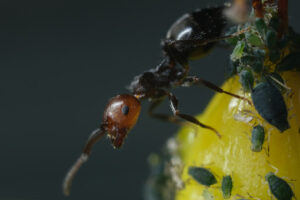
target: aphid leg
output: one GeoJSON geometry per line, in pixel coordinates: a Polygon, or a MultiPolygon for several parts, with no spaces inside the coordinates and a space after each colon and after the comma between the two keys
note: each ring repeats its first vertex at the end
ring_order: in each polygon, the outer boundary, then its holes
{"type": "Polygon", "coordinates": [[[184,86],[188,86],[197,85],[201,84],[215,91],[220,93],[224,93],[231,96],[244,100],[248,102],[248,104],[252,105],[252,102],[248,99],[244,97],[231,93],[227,91],[225,91],[219,87],[214,84],[210,82],[193,76],[194,77],[186,77],[182,85],[184,86]]]}
{"type": "Polygon", "coordinates": [[[180,124],[180,120],[173,115],[169,115],[160,113],[154,113],[154,111],[165,99],[164,97],[157,100],[153,100],[155,101],[151,102],[148,112],[148,114],[152,117],[160,120],[169,122],[177,124],[180,124]]]}
{"type": "Polygon", "coordinates": [[[63,183],[63,192],[67,197],[70,193],[71,187],[72,186],[72,182],[77,172],[82,165],[84,163],[87,161],[91,153],[92,148],[96,142],[98,142],[106,133],[106,132],[103,127],[98,129],[94,130],[89,137],[80,156],[77,160],[72,166],[66,175],[64,180],[63,183]]]}
{"type": "Polygon", "coordinates": [[[194,117],[190,115],[180,113],[178,109],[178,101],[176,97],[171,93],[168,92],[167,94],[169,98],[170,102],[170,106],[172,111],[174,115],[179,117],[183,119],[199,126],[203,128],[209,129],[216,133],[216,134],[220,139],[221,137],[221,136],[213,127],[206,125],[202,123],[194,117]]]}

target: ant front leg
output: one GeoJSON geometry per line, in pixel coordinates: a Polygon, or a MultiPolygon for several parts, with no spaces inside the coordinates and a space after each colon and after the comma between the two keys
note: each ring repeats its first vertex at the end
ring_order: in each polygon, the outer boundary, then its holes
{"type": "Polygon", "coordinates": [[[94,130],[92,133],[91,133],[85,146],[80,156],[77,160],[72,166],[66,175],[64,180],[63,183],[63,191],[66,196],[68,196],[70,193],[72,182],[76,173],[82,165],[83,163],[87,162],[88,159],[91,153],[92,148],[106,133],[106,131],[102,128],[94,130]]]}
{"type": "Polygon", "coordinates": [[[199,126],[203,128],[209,129],[215,132],[218,137],[221,138],[221,136],[213,127],[206,125],[202,123],[197,119],[194,117],[193,116],[181,113],[180,112],[178,108],[178,102],[177,98],[172,94],[173,93],[167,92],[168,97],[169,97],[171,109],[174,115],[179,117],[183,119],[199,126]]]}
{"type": "Polygon", "coordinates": [[[248,104],[252,105],[251,101],[250,100],[246,98],[232,93],[227,91],[224,91],[223,89],[212,83],[203,79],[198,78],[194,76],[190,76],[192,77],[186,77],[183,81],[182,86],[186,86],[199,85],[201,84],[207,87],[208,88],[220,93],[223,93],[231,96],[248,102],[248,104]]]}
{"type": "Polygon", "coordinates": [[[151,117],[164,121],[170,122],[172,123],[179,124],[180,122],[177,117],[173,115],[169,115],[160,113],[154,113],[154,111],[165,99],[165,97],[162,97],[162,98],[152,101],[149,108],[148,113],[151,117]]]}

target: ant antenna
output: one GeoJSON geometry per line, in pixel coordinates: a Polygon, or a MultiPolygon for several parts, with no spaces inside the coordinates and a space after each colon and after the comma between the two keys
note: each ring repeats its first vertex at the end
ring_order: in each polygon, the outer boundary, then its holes
{"type": "Polygon", "coordinates": [[[64,192],[65,196],[69,196],[73,180],[80,167],[81,167],[83,163],[87,162],[88,159],[91,153],[91,150],[95,143],[96,144],[106,133],[103,128],[98,128],[91,133],[85,146],[82,153],[75,163],[74,163],[66,175],[64,180],[63,183],[63,194],[64,192]]]}

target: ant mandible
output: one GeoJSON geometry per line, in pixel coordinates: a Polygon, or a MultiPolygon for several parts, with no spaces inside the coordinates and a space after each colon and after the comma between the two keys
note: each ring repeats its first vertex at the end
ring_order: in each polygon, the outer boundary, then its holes
{"type": "Polygon", "coordinates": [[[199,59],[209,53],[219,40],[229,38],[241,33],[241,32],[234,35],[222,36],[222,33],[225,28],[227,21],[223,14],[223,12],[226,6],[215,7],[198,10],[184,15],[173,24],[168,31],[165,39],[161,43],[164,55],[162,62],[155,68],[149,70],[135,77],[129,87],[131,94],[124,94],[111,98],[105,109],[102,122],[100,128],[91,133],[85,145],[81,155],[69,171],[66,176],[63,183],[63,191],[65,195],[69,195],[72,181],[76,173],[82,164],[88,160],[93,146],[97,142],[106,134],[110,139],[114,148],[120,148],[129,131],[135,124],[138,118],[141,107],[140,101],[146,99],[151,100],[151,104],[149,110],[149,114],[154,117],[165,120],[174,122],[174,117],[177,117],[197,125],[203,128],[209,129],[216,133],[220,138],[221,136],[214,128],[202,123],[193,116],[181,113],[178,108],[178,100],[168,89],[182,86],[186,87],[201,84],[219,93],[225,93],[232,96],[246,101],[251,104],[249,100],[245,98],[223,90],[212,83],[194,76],[188,76],[189,68],[188,60],[199,59]],[[173,116],[154,113],[154,109],[167,97],[169,100],[173,116]]]}

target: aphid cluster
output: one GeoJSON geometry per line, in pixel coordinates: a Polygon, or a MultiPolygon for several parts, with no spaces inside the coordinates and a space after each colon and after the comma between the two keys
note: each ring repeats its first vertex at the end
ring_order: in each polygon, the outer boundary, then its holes
{"type": "MultiPolygon", "coordinates": [[[[247,98],[225,91],[212,83],[198,77],[189,75],[189,61],[200,58],[209,53],[219,41],[224,39],[234,47],[231,57],[232,64],[229,75],[239,75],[241,84],[245,92],[250,92],[253,104],[259,115],[281,132],[289,129],[288,114],[283,96],[286,86],[280,75],[281,71],[294,69],[299,71],[300,36],[291,30],[278,40],[278,31],[280,24],[275,11],[264,17],[264,6],[262,10],[256,9],[258,17],[255,22],[250,21],[237,27],[233,27],[227,34],[223,33],[227,24],[227,20],[224,16],[224,11],[228,6],[220,6],[195,11],[184,15],[180,18],[170,27],[162,44],[163,59],[157,66],[136,76],[129,86],[130,94],[122,94],[112,98],[106,106],[100,128],[92,132],[79,158],[68,172],[63,184],[64,195],[69,195],[73,178],[83,163],[87,161],[95,144],[105,135],[110,139],[114,148],[120,148],[129,132],[134,126],[139,116],[142,100],[147,100],[151,102],[148,112],[151,116],[165,121],[174,122],[174,118],[184,120],[212,131],[221,139],[221,135],[215,128],[201,122],[193,116],[179,112],[178,100],[174,94],[170,92],[171,88],[196,86],[201,84],[217,92],[226,94],[252,104],[247,98]],[[156,113],[155,110],[165,98],[169,100],[172,115],[156,113]],[[286,48],[289,48],[290,52],[286,54],[286,48]]],[[[208,187],[214,184],[218,181],[211,171],[205,168],[188,166],[188,174],[199,183],[208,187]]],[[[251,140],[253,152],[261,152],[265,136],[264,127],[260,126],[253,127],[251,140]]],[[[224,198],[230,198],[233,186],[232,176],[224,176],[222,180],[222,193],[224,198]]],[[[278,177],[268,176],[268,181],[272,192],[276,198],[281,199],[276,192],[281,187],[287,188],[278,177]]],[[[165,184],[172,176],[166,176],[160,169],[153,181],[152,188],[156,188],[156,184],[165,184]]],[[[157,169],[165,164],[159,163],[157,169]]],[[[284,196],[289,196],[290,192],[284,196]]]]}
{"type": "MultiPolygon", "coordinates": [[[[225,39],[227,42],[235,47],[231,56],[232,65],[229,71],[229,75],[238,75],[244,91],[250,93],[255,108],[258,114],[267,122],[281,132],[283,132],[290,128],[288,117],[287,107],[283,97],[288,95],[289,89],[281,75],[284,70],[300,70],[300,35],[292,31],[291,28],[282,35],[279,30],[280,25],[276,7],[272,6],[268,7],[268,3],[273,1],[264,1],[265,4],[258,5],[257,16],[256,20],[248,22],[244,25],[232,28],[227,34],[235,33],[240,29],[245,29],[249,27],[249,31],[232,38],[225,39]]],[[[186,166],[188,176],[196,181],[190,185],[202,185],[202,198],[209,200],[214,198],[212,191],[216,194],[222,191],[223,199],[229,198],[242,200],[261,199],[251,195],[252,190],[245,194],[246,198],[238,194],[232,194],[233,187],[237,188],[232,176],[227,175],[223,176],[222,180],[221,187],[216,186],[219,181],[213,169],[209,169],[202,167],[190,166],[186,166]]],[[[285,200],[296,199],[294,192],[288,182],[273,173],[266,174],[257,174],[262,180],[264,175],[269,188],[269,199],[285,200]]],[[[264,121],[257,120],[254,127],[251,127],[251,149],[254,153],[250,156],[257,157],[261,156],[258,152],[262,151],[265,140],[266,130],[264,121]]],[[[262,3],[259,0],[251,2],[262,3]]],[[[218,170],[224,166],[217,166],[218,170]]],[[[193,157],[192,162],[196,162],[193,157]]],[[[189,183],[189,178],[185,181],[189,183]]],[[[268,154],[266,159],[270,158],[268,154]]],[[[185,191],[179,195],[185,194],[185,191]]],[[[250,119],[258,119],[254,117],[250,119]]],[[[187,176],[184,173],[183,177],[187,176]]]]}
{"type": "MultiPolygon", "coordinates": [[[[256,9],[256,16],[258,16],[254,22],[249,22],[238,28],[250,27],[249,31],[234,38],[227,39],[227,42],[235,47],[231,56],[231,67],[229,70],[229,75],[239,75],[241,84],[244,90],[251,93],[253,103],[259,115],[269,123],[275,127],[281,132],[283,132],[289,128],[288,115],[286,105],[283,98],[284,88],[287,88],[280,74],[280,72],[287,70],[299,70],[299,55],[300,50],[299,45],[299,35],[294,32],[291,28],[281,38],[279,35],[280,22],[277,11],[274,8],[262,7],[261,1],[253,1],[254,6],[256,9]],[[269,9],[268,15],[265,15],[264,10],[269,9]]],[[[232,33],[238,29],[233,27],[231,31],[232,33]]]]}

